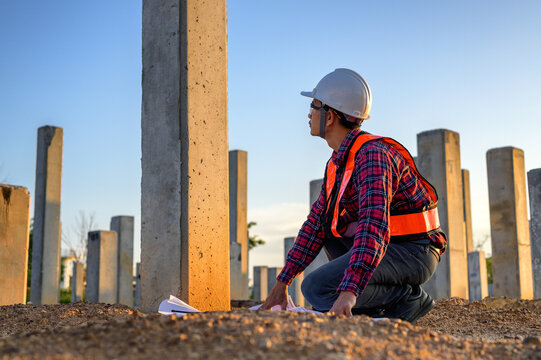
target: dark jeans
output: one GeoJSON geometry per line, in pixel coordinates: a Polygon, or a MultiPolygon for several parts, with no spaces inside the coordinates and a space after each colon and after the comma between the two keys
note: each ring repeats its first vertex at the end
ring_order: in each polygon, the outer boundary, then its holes
{"type": "MultiPolygon", "coordinates": [[[[415,243],[408,242],[400,243],[390,243],[384,256],[369,281],[364,291],[358,296],[356,304],[353,309],[360,313],[366,310],[368,314],[372,310],[389,308],[410,294],[412,290],[411,285],[420,285],[428,281],[434,272],[439,261],[439,254],[431,245],[425,244],[428,240],[415,243]]],[[[328,241],[325,245],[325,250],[330,262],[320,267],[308,275],[302,283],[302,292],[307,301],[316,309],[323,311],[328,311],[340,294],[336,291],[344,276],[344,271],[348,268],[351,255],[351,247],[335,241],[328,241]]]]}

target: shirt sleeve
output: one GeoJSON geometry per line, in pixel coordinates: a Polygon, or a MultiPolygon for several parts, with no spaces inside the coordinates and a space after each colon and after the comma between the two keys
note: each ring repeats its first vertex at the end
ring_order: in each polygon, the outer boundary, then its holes
{"type": "Polygon", "coordinates": [[[298,234],[293,246],[288,253],[285,265],[276,279],[290,286],[293,279],[307,267],[315,258],[322,249],[324,236],[320,220],[325,208],[325,178],[318,198],[313,204],[307,219],[302,226],[298,234]]]}
{"type": "Polygon", "coordinates": [[[337,291],[351,291],[357,295],[361,294],[384,255],[390,239],[389,221],[390,217],[390,207],[392,196],[392,164],[388,153],[382,148],[374,144],[368,144],[357,153],[355,170],[352,178],[359,194],[359,205],[358,222],[353,244],[349,266],[346,270],[337,291]]]}

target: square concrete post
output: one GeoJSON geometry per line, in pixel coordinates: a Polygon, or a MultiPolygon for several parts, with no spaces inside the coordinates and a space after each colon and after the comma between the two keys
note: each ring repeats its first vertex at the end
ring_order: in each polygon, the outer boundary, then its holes
{"type": "Polygon", "coordinates": [[[73,270],[72,271],[73,275],[71,280],[72,294],[71,301],[73,303],[82,301],[83,297],[84,283],[84,265],[80,262],[76,261],[72,263],[73,270]]]}
{"type": "Polygon", "coordinates": [[[276,283],[277,280],[276,279],[279,273],[281,272],[282,268],[283,267],[269,267],[268,270],[268,278],[267,283],[268,289],[267,294],[270,293],[270,292],[276,283]]]}
{"type": "MultiPolygon", "coordinates": [[[[288,293],[291,297],[294,303],[298,306],[305,306],[305,300],[301,290],[301,284],[304,277],[304,272],[296,277],[288,288],[288,293]]],[[[284,259],[286,259],[289,251],[292,248],[296,238],[294,237],[288,237],[284,239],[284,259]]]]}
{"type": "Polygon", "coordinates": [[[535,300],[541,298],[541,168],[537,169],[531,170],[527,173],[528,178],[529,197],[530,211],[530,232],[531,244],[532,262],[533,276],[534,296],[535,300]]]}
{"type": "Polygon", "coordinates": [[[488,282],[486,262],[485,255],[483,251],[478,251],[474,252],[468,252],[468,262],[469,284],[469,301],[478,301],[483,299],[488,296],[488,282]]]}
{"type": "Polygon", "coordinates": [[[248,299],[248,240],[247,217],[247,152],[240,150],[229,151],[229,213],[230,235],[230,242],[241,245],[240,253],[238,257],[231,256],[231,298],[242,300],[248,299]],[[240,267],[236,264],[240,259],[240,267]]]}
{"type": "Polygon", "coordinates": [[[134,237],[134,216],[116,216],[111,218],[110,226],[110,230],[117,232],[117,270],[117,303],[132,306],[134,302],[133,293],[133,255],[134,251],[133,247],[134,237]]]}
{"type": "Polygon", "coordinates": [[[58,303],[59,295],[60,261],[61,253],[60,241],[61,237],[60,224],[61,187],[63,139],[63,129],[58,127],[46,126],[38,128],[34,214],[31,289],[30,299],[34,305],[58,303]]]}
{"type": "Polygon", "coordinates": [[[470,184],[470,175],[469,170],[462,169],[462,176],[463,198],[463,215],[465,227],[465,233],[466,249],[467,253],[473,252],[474,250],[472,231],[471,205],[470,184]]]}
{"type": "MultiPolygon", "coordinates": [[[[328,263],[328,259],[323,248],[313,261],[305,268],[304,273],[304,278],[313,271],[323,265],[328,263]]],[[[318,179],[310,181],[310,186],[309,203],[310,209],[315,201],[317,200],[320,194],[323,183],[323,179],[318,179]]]]}
{"type": "Polygon", "coordinates": [[[264,301],[268,294],[268,266],[255,266],[253,270],[254,281],[253,282],[253,299],[259,301],[264,301]]]}
{"type": "Polygon", "coordinates": [[[226,2],[222,0],[207,1],[185,0],[143,0],[142,21],[142,60],[143,64],[142,83],[142,204],[141,255],[142,307],[144,311],[157,311],[160,302],[173,294],[201,311],[230,310],[228,159],[226,23],[226,2]]]}
{"type": "Polygon", "coordinates": [[[438,208],[440,224],[448,239],[448,246],[432,278],[422,286],[430,295],[436,299],[453,296],[468,299],[468,278],[467,259],[463,213],[462,176],[460,158],[459,133],[444,129],[439,129],[418,133],[417,138],[418,151],[417,162],[419,172],[435,187],[439,197],[438,208]]]}
{"type": "Polygon", "coordinates": [[[141,307],[141,284],[140,267],[140,263],[136,263],[136,271],[135,284],[134,305],[136,307],[141,307]]]}
{"type": "Polygon", "coordinates": [[[0,305],[22,304],[26,304],[29,235],[30,207],[30,196],[28,191],[25,187],[0,184],[0,305]]]}
{"type": "Polygon", "coordinates": [[[524,151],[511,147],[490,149],[487,153],[487,168],[490,210],[494,295],[525,299],[532,299],[533,295],[531,252],[530,246],[529,227],[527,215],[527,201],[524,158],[524,151]]]}
{"type": "Polygon", "coordinates": [[[117,233],[113,231],[93,231],[88,233],[87,271],[86,284],[86,300],[89,302],[96,302],[113,304],[116,303],[117,293],[117,233]]]}
{"type": "Polygon", "coordinates": [[[246,297],[241,297],[241,291],[234,291],[234,287],[238,288],[241,287],[242,281],[242,263],[242,244],[235,242],[230,242],[230,271],[231,299],[236,300],[245,300],[249,298],[246,292],[246,297]]]}

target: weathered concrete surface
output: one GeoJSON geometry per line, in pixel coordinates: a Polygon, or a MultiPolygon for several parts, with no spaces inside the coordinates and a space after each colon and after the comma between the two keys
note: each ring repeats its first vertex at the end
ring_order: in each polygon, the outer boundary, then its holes
{"type": "MultiPolygon", "coordinates": [[[[321,251],[312,262],[305,268],[304,273],[304,278],[313,271],[328,262],[328,259],[324,250],[321,251]]],[[[309,201],[310,209],[319,196],[323,185],[323,179],[318,179],[310,181],[310,188],[309,201]]]]}
{"type": "Polygon", "coordinates": [[[478,301],[483,299],[488,296],[488,283],[486,262],[485,255],[483,251],[478,251],[474,252],[468,252],[468,262],[469,284],[469,301],[478,301]]]}
{"type": "Polygon", "coordinates": [[[27,274],[28,262],[29,231],[30,211],[30,196],[28,190],[24,187],[4,184],[0,184],[0,305],[22,304],[26,303],[27,274]]]}
{"type": "Polygon", "coordinates": [[[472,230],[471,204],[470,183],[470,175],[469,170],[462,169],[462,177],[463,199],[463,214],[465,229],[465,233],[466,249],[467,253],[473,252],[474,250],[472,230]]]}
{"type": "Polygon", "coordinates": [[[242,274],[242,245],[236,242],[230,242],[230,272],[231,300],[247,300],[249,296],[246,293],[246,297],[240,297],[242,292],[240,288],[242,284],[242,276],[238,276],[242,274]],[[237,291],[233,291],[236,286],[237,291]]]}
{"type": "Polygon", "coordinates": [[[117,295],[117,233],[113,231],[93,231],[88,233],[87,271],[86,276],[86,300],[90,302],[100,302],[112,304],[116,303],[117,295]]]}
{"type": "Polygon", "coordinates": [[[60,243],[61,239],[60,216],[63,139],[63,128],[51,126],[45,126],[38,128],[35,194],[33,234],[32,268],[31,283],[31,292],[30,296],[32,303],[36,305],[45,304],[53,304],[58,302],[59,292],[60,265],[61,249],[60,243]]]}
{"type": "Polygon", "coordinates": [[[172,294],[203,311],[230,309],[228,161],[226,22],[226,1],[166,0],[144,0],[142,16],[143,29],[142,44],[143,51],[142,98],[142,249],[141,258],[142,306],[144,311],[156,311],[161,301],[172,294]]]}
{"type": "MultiPolygon", "coordinates": [[[[288,288],[288,293],[291,297],[294,303],[298,306],[305,306],[305,300],[301,290],[301,284],[304,278],[304,272],[296,277],[292,282],[288,288]]],[[[292,248],[296,238],[294,237],[288,237],[284,239],[284,259],[286,259],[289,251],[292,248]]]]}
{"type": "Polygon", "coordinates": [[[84,273],[84,265],[80,262],[76,261],[72,263],[73,268],[72,272],[73,274],[71,280],[72,293],[71,302],[77,302],[82,301],[83,297],[84,283],[85,274],[84,273]]]}
{"type": "Polygon", "coordinates": [[[448,246],[446,252],[442,255],[440,263],[431,279],[423,287],[428,293],[436,299],[452,296],[468,299],[468,277],[466,243],[464,237],[463,202],[462,189],[462,175],[460,159],[459,133],[444,129],[438,129],[419,133],[417,137],[418,150],[417,163],[419,172],[435,187],[439,197],[438,208],[440,223],[448,238],[448,246]]]}
{"type": "Polygon", "coordinates": [[[268,266],[255,266],[253,270],[253,274],[254,278],[253,283],[253,300],[264,301],[268,294],[268,266]]]}
{"type": "Polygon", "coordinates": [[[136,263],[136,270],[135,283],[136,283],[135,287],[134,298],[134,306],[137,307],[141,307],[141,286],[140,263],[136,263]]]}
{"type": "Polygon", "coordinates": [[[230,256],[231,261],[240,261],[240,268],[235,268],[236,264],[231,263],[231,276],[230,280],[231,298],[234,299],[245,300],[249,298],[248,293],[248,240],[247,217],[247,152],[240,150],[229,151],[229,213],[230,235],[230,242],[235,242],[241,245],[240,256],[236,257],[230,256]]]}
{"type": "Polygon", "coordinates": [[[281,272],[282,268],[283,267],[269,267],[268,270],[267,290],[267,294],[269,293],[276,283],[277,280],[276,279],[279,273],[281,272]]]}
{"type": "Polygon", "coordinates": [[[134,250],[133,246],[134,240],[134,216],[116,216],[111,218],[110,226],[110,230],[117,232],[117,292],[117,303],[132,306],[134,302],[133,293],[133,258],[134,250]]]}
{"type": "Polygon", "coordinates": [[[528,177],[529,199],[530,209],[530,238],[531,242],[532,264],[533,276],[534,298],[537,299],[541,298],[541,168],[539,169],[530,170],[527,175],[528,177]]]}
{"type": "Polygon", "coordinates": [[[487,168],[489,195],[491,230],[494,296],[506,296],[514,298],[533,299],[532,269],[529,230],[527,214],[527,199],[524,160],[524,151],[511,147],[503,147],[489,150],[487,154],[487,168]]]}

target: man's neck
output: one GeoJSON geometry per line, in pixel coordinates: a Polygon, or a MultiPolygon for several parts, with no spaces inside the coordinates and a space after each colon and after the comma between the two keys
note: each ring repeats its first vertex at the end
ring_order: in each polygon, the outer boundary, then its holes
{"type": "Polygon", "coordinates": [[[330,147],[336,152],[338,152],[341,145],[343,141],[349,132],[350,130],[344,127],[335,127],[332,132],[326,134],[325,139],[330,147]]]}

